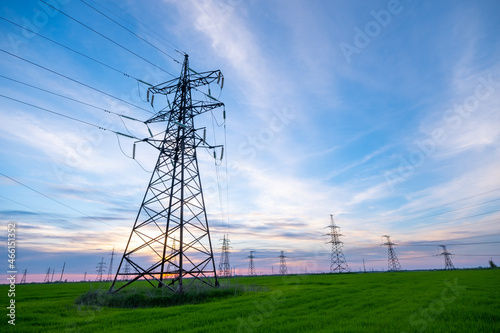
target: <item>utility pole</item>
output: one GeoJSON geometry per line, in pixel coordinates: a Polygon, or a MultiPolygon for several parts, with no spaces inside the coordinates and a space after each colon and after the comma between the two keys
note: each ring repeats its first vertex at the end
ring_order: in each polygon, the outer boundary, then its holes
{"type": "Polygon", "coordinates": [[[218,162],[223,156],[223,145],[211,146],[205,141],[206,133],[205,128],[194,128],[194,117],[225,105],[211,95],[209,84],[219,84],[222,90],[224,78],[219,70],[198,73],[189,67],[188,55],[185,54],[180,77],[155,86],[150,86],[147,91],[147,100],[154,106],[154,95],[161,95],[164,103],[152,117],[144,122],[147,126],[159,123],[166,123],[165,131],[155,135],[150,131],[151,136],[140,141],[147,143],[159,151],[158,158],[113,282],[108,292],[114,293],[140,279],[146,280],[153,288],[167,288],[174,292],[181,293],[194,283],[203,283],[212,287],[219,286],[215,265],[197,157],[197,148],[205,148],[213,150],[214,157],[218,162]],[[125,283],[115,286],[120,277],[124,275],[125,262],[130,264],[131,272],[125,275],[134,277],[125,283]],[[176,273],[169,282],[171,276],[165,268],[176,260],[178,268],[176,273]],[[168,245],[175,237],[179,243],[178,249],[172,254],[168,245]]]}
{"type": "Polygon", "coordinates": [[[445,264],[445,270],[454,270],[455,268],[451,260],[451,256],[452,254],[448,252],[445,245],[439,245],[443,250],[444,251],[440,254],[444,256],[445,264]]]}
{"type": "Polygon", "coordinates": [[[333,215],[330,215],[331,219],[331,224],[326,228],[330,228],[330,232],[325,235],[331,236],[331,240],[327,242],[332,244],[331,262],[330,271],[332,273],[336,273],[349,272],[348,266],[342,250],[343,242],[338,237],[343,236],[339,231],[339,226],[335,225],[333,215]]]}
{"type": "Polygon", "coordinates": [[[104,258],[103,256],[101,260],[96,267],[97,271],[96,281],[102,281],[103,279],[103,274],[106,268],[106,264],[104,262],[104,258]]]}
{"type": "Polygon", "coordinates": [[[363,257],[363,265],[364,273],[366,273],[365,261],[363,257]]]}
{"type": "Polygon", "coordinates": [[[255,256],[252,254],[256,251],[250,251],[250,255],[247,257],[251,260],[249,262],[248,275],[250,276],[254,276],[256,275],[254,261],[255,256]]]}
{"type": "Polygon", "coordinates": [[[402,269],[394,250],[394,247],[396,244],[390,241],[390,236],[388,235],[384,235],[385,236],[381,236],[387,238],[387,242],[381,245],[389,246],[388,247],[388,271],[398,271],[402,269]]]}
{"type": "Polygon", "coordinates": [[[62,282],[64,272],[65,266],[65,262],[64,262],[60,278],[60,280],[58,281],[62,282]]]}
{"type": "Polygon", "coordinates": [[[113,277],[113,264],[114,256],[116,255],[114,250],[115,248],[114,246],[110,255],[111,256],[110,263],[107,276],[106,281],[111,281],[113,277]]]}
{"type": "Polygon", "coordinates": [[[220,261],[219,266],[219,275],[223,277],[230,277],[231,275],[231,271],[229,257],[230,251],[229,240],[229,236],[224,234],[222,242],[222,249],[220,261]]]}
{"type": "Polygon", "coordinates": [[[286,262],[285,260],[286,256],[284,255],[284,251],[281,251],[281,253],[279,257],[280,259],[280,266],[279,271],[280,269],[280,275],[286,275],[288,273],[287,268],[286,262]]]}
{"type": "Polygon", "coordinates": [[[27,269],[25,269],[23,273],[22,280],[21,278],[20,284],[22,284],[26,283],[26,281],[27,269]]]}

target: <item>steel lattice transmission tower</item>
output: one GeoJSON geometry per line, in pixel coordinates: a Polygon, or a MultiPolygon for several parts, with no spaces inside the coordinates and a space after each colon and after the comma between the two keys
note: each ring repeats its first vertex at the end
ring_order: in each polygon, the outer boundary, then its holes
{"type": "Polygon", "coordinates": [[[22,284],[26,283],[27,269],[25,269],[23,273],[22,280],[21,278],[20,284],[22,284]]]}
{"type": "Polygon", "coordinates": [[[396,244],[390,241],[390,236],[388,235],[381,236],[387,238],[387,242],[381,245],[389,246],[388,247],[388,270],[391,271],[398,271],[402,269],[394,250],[394,247],[396,244]]]}
{"type": "Polygon", "coordinates": [[[231,275],[231,271],[229,257],[230,251],[229,240],[229,236],[224,234],[223,238],[222,249],[220,261],[219,266],[219,275],[225,277],[230,277],[231,275]]]}
{"type": "Polygon", "coordinates": [[[280,275],[284,275],[288,274],[286,262],[285,258],[287,257],[284,255],[284,251],[281,251],[281,253],[279,257],[280,259],[280,275]]]}
{"type": "Polygon", "coordinates": [[[443,250],[444,251],[440,254],[444,256],[445,264],[445,270],[454,270],[455,268],[451,260],[451,255],[453,255],[449,252],[447,250],[445,245],[439,245],[443,250]]]}
{"type": "Polygon", "coordinates": [[[331,240],[326,243],[331,243],[332,245],[331,261],[330,272],[333,273],[350,272],[342,249],[343,243],[338,237],[343,236],[339,231],[339,226],[335,225],[333,215],[330,215],[331,219],[331,224],[326,228],[330,228],[330,232],[325,235],[331,236],[331,240]]]}
{"type": "Polygon", "coordinates": [[[111,257],[109,266],[108,270],[107,279],[105,280],[110,281],[111,281],[113,277],[113,266],[114,256],[116,255],[114,250],[115,248],[114,246],[110,255],[111,257]]]}
{"type": "Polygon", "coordinates": [[[197,148],[221,149],[221,159],[224,151],[222,146],[210,146],[205,141],[204,128],[194,128],[194,118],[199,115],[225,105],[210,95],[209,83],[217,83],[223,86],[223,76],[219,70],[198,73],[189,68],[188,55],[185,55],[180,77],[148,88],[148,100],[153,104],[155,95],[164,95],[167,106],[159,111],[144,123],[166,123],[166,129],[162,133],[143,140],[159,150],[159,155],[114,280],[110,288],[110,293],[115,292],[140,279],[144,279],[153,287],[165,287],[175,292],[181,293],[196,281],[215,287],[219,285],[215,265],[197,158],[197,148]],[[114,286],[121,276],[126,274],[121,270],[125,263],[129,263],[131,268],[131,280],[120,286],[114,286]],[[175,237],[179,243],[179,247],[174,249],[169,245],[175,237]],[[184,286],[185,279],[188,284],[184,286]]]}
{"type": "Polygon", "coordinates": [[[250,251],[250,255],[247,257],[251,260],[249,262],[248,275],[250,276],[254,276],[256,275],[254,261],[255,256],[252,254],[256,251],[250,251]]]}
{"type": "Polygon", "coordinates": [[[96,267],[97,274],[96,279],[96,281],[102,281],[103,279],[103,274],[106,268],[106,264],[104,262],[104,258],[103,256],[101,260],[96,267]]]}
{"type": "Polygon", "coordinates": [[[51,268],[49,267],[46,274],[44,279],[44,283],[48,283],[52,282],[50,280],[50,276],[51,268]]]}

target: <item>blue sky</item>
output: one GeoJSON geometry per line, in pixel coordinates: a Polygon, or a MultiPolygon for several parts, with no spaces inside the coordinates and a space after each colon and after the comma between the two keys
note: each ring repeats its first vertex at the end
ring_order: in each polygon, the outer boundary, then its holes
{"type": "MultiPolygon", "coordinates": [[[[219,183],[211,155],[200,153],[202,177],[217,265],[221,238],[227,232],[232,242],[231,262],[239,273],[246,273],[248,251],[255,250],[257,272],[268,273],[279,268],[279,251],[285,251],[292,272],[329,271],[329,247],[325,229],[332,213],[344,236],[344,252],[352,271],[359,271],[364,257],[368,269],[387,269],[386,252],[380,235],[390,234],[404,269],[441,268],[444,264],[436,245],[447,244],[456,267],[486,266],[490,257],[500,262],[500,93],[500,4],[496,1],[469,2],[465,1],[244,1],[240,0],[120,2],[110,0],[91,4],[157,47],[152,47],[78,0],[53,0],[49,3],[140,56],[140,58],[38,1],[1,4],[1,94],[122,133],[129,131],[139,138],[148,136],[146,126],[12,81],[16,80],[144,121],[155,111],[144,101],[146,88],[135,80],[10,23],[6,19],[151,84],[164,82],[179,74],[182,57],[176,50],[190,54],[190,67],[199,71],[220,69],[226,78],[220,99],[225,103],[227,115],[227,163],[220,168],[219,183]],[[17,58],[28,60],[121,99],[117,100],[17,58]],[[141,22],[161,36],[153,35],[141,22]]],[[[129,158],[134,141],[0,96],[0,215],[4,225],[13,220],[18,224],[18,269],[43,276],[49,266],[60,270],[65,261],[67,274],[92,276],[101,257],[108,259],[113,246],[123,251],[158,153],[144,145],[137,145],[137,162],[129,158]]],[[[212,126],[210,117],[199,117],[219,144],[225,140],[222,127],[212,126]]],[[[214,116],[222,122],[220,111],[214,116]]]]}

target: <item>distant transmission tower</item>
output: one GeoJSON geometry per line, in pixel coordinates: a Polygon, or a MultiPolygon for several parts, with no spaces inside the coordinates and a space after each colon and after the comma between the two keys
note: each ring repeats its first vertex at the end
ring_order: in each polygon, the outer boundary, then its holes
{"type": "Polygon", "coordinates": [[[281,253],[279,257],[280,259],[280,266],[279,271],[280,269],[280,275],[285,275],[289,272],[287,270],[286,259],[285,261],[286,256],[284,255],[284,251],[281,251],[281,253]]]}
{"type": "Polygon", "coordinates": [[[96,281],[102,281],[103,279],[103,274],[106,268],[106,264],[104,262],[104,258],[103,256],[101,260],[96,267],[97,271],[96,281]]]}
{"type": "Polygon", "coordinates": [[[229,240],[229,236],[224,234],[223,238],[222,249],[220,261],[219,266],[219,275],[225,277],[230,277],[231,275],[231,271],[229,257],[230,251],[229,240]]]}
{"type": "Polygon", "coordinates": [[[249,262],[248,275],[250,276],[254,276],[256,275],[254,261],[255,256],[252,254],[256,251],[250,251],[250,255],[247,257],[251,260],[249,262]]]}
{"type": "Polygon", "coordinates": [[[113,247],[112,252],[110,255],[111,257],[108,272],[106,281],[111,281],[113,277],[113,266],[114,256],[116,255],[114,251],[115,247],[113,247]]]}
{"type": "Polygon", "coordinates": [[[53,268],[50,282],[53,282],[55,272],[55,268],[53,268]]]}
{"type": "Polygon", "coordinates": [[[26,283],[26,281],[27,269],[25,269],[23,273],[22,280],[21,278],[20,284],[22,284],[26,283]]]}
{"type": "Polygon", "coordinates": [[[47,271],[46,275],[44,279],[44,283],[50,283],[50,278],[51,268],[49,267],[47,271]]]}
{"type": "Polygon", "coordinates": [[[86,279],[87,273],[85,270],[83,281],[86,282],[86,279]]]}
{"type": "Polygon", "coordinates": [[[65,268],[65,262],[64,262],[60,278],[60,280],[58,281],[62,282],[65,268]]]}
{"type": "Polygon", "coordinates": [[[189,68],[188,55],[185,56],[180,77],[148,88],[147,99],[153,104],[155,94],[164,95],[165,107],[161,107],[145,124],[166,123],[166,131],[142,140],[159,150],[159,155],[115,277],[109,292],[116,292],[140,279],[147,280],[152,287],[165,287],[175,292],[181,293],[196,281],[215,287],[219,285],[215,265],[197,158],[197,147],[213,149],[214,155],[220,150],[220,160],[223,155],[223,146],[211,146],[205,142],[205,128],[194,128],[194,118],[199,115],[225,105],[211,95],[209,84],[216,83],[222,88],[224,78],[219,70],[199,73],[189,68]],[[129,263],[132,271],[126,275],[134,277],[124,284],[115,288],[115,284],[124,273],[124,263],[129,263]],[[176,260],[178,266],[175,276],[165,269],[176,260]],[[180,245],[173,253],[169,245],[175,237],[180,245]],[[163,281],[171,277],[171,281],[163,281]]]}
{"type": "Polygon", "coordinates": [[[402,269],[394,250],[394,245],[397,245],[396,244],[390,241],[390,236],[388,235],[381,236],[387,238],[387,242],[381,245],[385,245],[388,246],[388,270],[391,271],[398,271],[402,269]]]}
{"type": "Polygon", "coordinates": [[[445,245],[439,245],[440,248],[441,246],[443,250],[444,251],[440,254],[444,256],[445,264],[445,270],[454,270],[455,268],[451,260],[451,253],[448,252],[445,245]]]}
{"type": "Polygon", "coordinates": [[[51,268],[49,267],[47,271],[46,275],[44,279],[44,283],[50,283],[50,278],[51,268]]]}
{"type": "Polygon", "coordinates": [[[127,262],[126,262],[124,267],[123,274],[122,276],[123,280],[127,281],[129,280],[130,268],[130,264],[127,262]]]}
{"type": "MultiPolygon", "coordinates": [[[[178,274],[179,266],[177,262],[177,258],[175,256],[176,253],[178,248],[177,242],[175,236],[172,242],[172,246],[171,249],[170,254],[173,258],[172,260],[168,262],[167,266],[166,271],[172,273],[170,274],[174,275],[178,274]]],[[[129,267],[129,273],[130,271],[130,265],[129,267]]]]}
{"type": "Polygon", "coordinates": [[[325,235],[331,236],[331,240],[326,243],[331,243],[332,245],[331,261],[330,272],[333,273],[349,272],[348,266],[342,250],[343,242],[339,240],[339,237],[344,235],[339,233],[339,226],[335,225],[333,215],[330,215],[331,219],[331,224],[326,228],[330,228],[330,232],[325,235]]]}

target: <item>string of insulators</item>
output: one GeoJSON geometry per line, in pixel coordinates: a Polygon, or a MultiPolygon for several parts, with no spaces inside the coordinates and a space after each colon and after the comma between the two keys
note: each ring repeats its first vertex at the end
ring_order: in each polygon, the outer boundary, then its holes
{"type": "MultiPolygon", "coordinates": [[[[222,161],[224,153],[224,146],[221,146],[221,153],[220,160],[222,161]]],[[[214,159],[217,159],[216,152],[215,148],[213,152],[214,159]]]]}
{"type": "Polygon", "coordinates": [[[217,80],[217,84],[221,83],[220,85],[222,90],[224,83],[224,78],[221,72],[219,70],[217,80]]]}
{"type": "Polygon", "coordinates": [[[149,96],[150,92],[148,88],[147,93],[147,102],[149,102],[149,96]]]}
{"type": "Polygon", "coordinates": [[[153,107],[153,104],[155,95],[153,94],[151,98],[151,107],[153,107]]]}
{"type": "Polygon", "coordinates": [[[132,159],[135,159],[136,143],[133,144],[132,159]]]}

